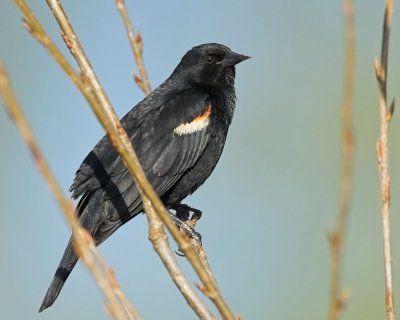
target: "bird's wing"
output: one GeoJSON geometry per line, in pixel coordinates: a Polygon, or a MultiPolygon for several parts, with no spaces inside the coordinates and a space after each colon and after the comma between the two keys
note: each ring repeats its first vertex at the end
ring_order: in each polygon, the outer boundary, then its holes
{"type": "MultiPolygon", "coordinates": [[[[128,134],[133,141],[133,145],[146,174],[157,194],[161,196],[170,189],[183,173],[194,165],[204,150],[210,138],[212,132],[210,124],[213,111],[210,97],[202,91],[192,89],[181,92],[159,106],[146,113],[136,127],[130,125],[128,134]]],[[[121,219],[120,215],[133,210],[140,205],[140,198],[131,177],[122,160],[111,145],[107,138],[103,138],[85,160],[78,171],[71,189],[75,198],[102,187],[104,190],[103,199],[106,203],[105,212],[109,220],[121,219]]]]}
{"type": "MultiPolygon", "coordinates": [[[[187,90],[164,103],[161,107],[151,112],[141,124],[133,140],[133,145],[146,175],[158,196],[162,197],[188,169],[192,168],[203,152],[208,143],[212,133],[211,119],[212,107],[209,96],[201,91],[193,90],[187,90]]],[[[130,175],[123,163],[122,159],[118,156],[109,171],[109,181],[103,187],[104,191],[103,196],[104,205],[103,214],[111,224],[103,225],[101,232],[108,233],[107,228],[112,227],[113,222],[126,221],[143,209],[139,195],[130,175]]]]}
{"type": "MultiPolygon", "coordinates": [[[[193,90],[187,90],[164,103],[160,108],[148,114],[146,120],[142,122],[133,141],[133,145],[143,168],[159,197],[165,193],[185,171],[194,165],[204,150],[212,132],[210,125],[212,109],[209,96],[201,91],[193,90]]],[[[106,190],[108,199],[119,196],[132,187],[132,180],[124,165],[121,158],[117,157],[109,173],[110,177],[110,190],[106,190]]]]}
{"type": "Polygon", "coordinates": [[[110,178],[108,172],[110,167],[112,167],[118,156],[118,154],[106,136],[104,136],[96,145],[92,151],[87,156],[76,172],[74,180],[70,188],[73,198],[76,199],[83,195],[89,194],[106,184],[110,178]]]}
{"type": "Polygon", "coordinates": [[[140,128],[140,133],[134,141],[134,146],[138,153],[142,166],[147,173],[150,170],[158,176],[175,175],[183,172],[194,165],[202,152],[211,134],[211,128],[210,124],[211,118],[212,108],[209,96],[201,91],[191,90],[187,90],[176,96],[163,105],[157,116],[145,122],[140,128]]]}

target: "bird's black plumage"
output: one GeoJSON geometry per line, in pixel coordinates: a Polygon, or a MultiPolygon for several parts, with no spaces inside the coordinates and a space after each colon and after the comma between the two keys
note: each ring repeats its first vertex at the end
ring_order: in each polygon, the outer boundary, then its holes
{"type": "MultiPolygon", "coordinates": [[[[249,57],[232,52],[228,47],[214,43],[196,46],[187,52],[169,78],[122,118],[121,122],[131,140],[148,179],[158,195],[167,207],[172,208],[203,184],[215,167],[221,155],[230,123],[235,109],[235,92],[234,87],[235,65],[249,57]]],[[[77,172],[70,190],[74,199],[80,198],[77,209],[81,224],[91,233],[98,246],[122,225],[144,210],[143,206],[134,183],[120,156],[105,135],[96,145],[84,160],[77,172]]],[[[41,306],[39,312],[53,304],[78,259],[73,250],[70,240],[41,306]]]]}

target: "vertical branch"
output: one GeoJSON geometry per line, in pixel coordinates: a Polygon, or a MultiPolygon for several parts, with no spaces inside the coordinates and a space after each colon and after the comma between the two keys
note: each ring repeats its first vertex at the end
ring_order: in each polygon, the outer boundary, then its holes
{"type": "Polygon", "coordinates": [[[165,266],[173,281],[178,288],[179,289],[189,305],[201,320],[209,320],[216,319],[210,312],[184,276],[176,260],[176,256],[172,251],[169,245],[168,238],[164,230],[163,224],[160,219],[158,219],[156,212],[148,199],[144,199],[143,203],[146,209],[147,217],[149,225],[149,239],[152,243],[154,249],[157,253],[165,266]]]}
{"type": "Polygon", "coordinates": [[[380,179],[381,207],[383,238],[384,264],[385,286],[385,301],[386,315],[388,320],[394,320],[393,290],[391,252],[390,233],[390,192],[391,194],[390,182],[388,146],[388,129],[394,110],[394,99],[389,108],[387,102],[388,58],[389,40],[393,7],[393,0],[387,0],[385,10],[382,41],[381,56],[380,61],[376,60],[374,64],[376,76],[379,88],[379,102],[380,124],[380,135],[377,141],[377,156],[380,179]]]}
{"type": "Polygon", "coordinates": [[[94,242],[90,234],[80,226],[75,214],[72,202],[64,196],[60,187],[45,160],[27,121],[23,114],[10,84],[5,68],[0,63],[0,93],[3,95],[8,112],[18,128],[32,155],[37,165],[39,170],[61,208],[69,224],[71,225],[74,242],[74,247],[77,254],[91,272],[107,300],[107,309],[115,319],[140,319],[138,313],[128,304],[119,287],[117,282],[113,281],[108,275],[110,269],[106,264],[96,249],[94,242]],[[123,299],[118,301],[118,297],[123,299]]]}
{"type": "MultiPolygon", "coordinates": [[[[162,231],[162,225],[155,215],[156,213],[153,208],[149,203],[146,210],[148,212],[147,216],[149,223],[149,238],[153,245],[155,250],[159,255],[175,283],[195,312],[202,320],[206,315],[206,319],[212,317],[207,310],[198,299],[197,295],[192,293],[186,279],[182,276],[174,255],[165,254],[166,251],[172,253],[167,241],[162,241],[165,236],[162,231]]],[[[135,34],[127,10],[124,0],[116,0],[116,5],[122,19],[127,32],[132,51],[134,57],[141,76],[139,77],[135,75],[134,79],[137,84],[147,96],[151,91],[150,83],[148,78],[143,60],[142,52],[143,44],[141,33],[135,34]]],[[[202,245],[192,238],[191,242],[193,247],[198,254],[201,263],[203,267],[207,272],[216,289],[218,289],[216,278],[208,262],[207,256],[202,245]]]]}
{"type": "Polygon", "coordinates": [[[144,63],[142,54],[143,50],[143,45],[141,33],[139,32],[135,35],[132,24],[129,18],[124,0],[116,0],[117,9],[120,13],[123,20],[124,25],[126,29],[131,47],[140,75],[141,76],[134,75],[134,79],[136,83],[143,92],[147,95],[152,91],[144,63]]]}
{"type": "Polygon", "coordinates": [[[352,103],[354,92],[355,64],[355,38],[354,15],[354,5],[352,0],[344,0],[343,3],[345,34],[345,53],[344,76],[344,89],[343,100],[341,109],[342,129],[343,146],[342,153],[342,166],[340,196],[336,227],[329,235],[329,242],[331,253],[330,298],[329,303],[328,320],[335,320],[339,318],[343,311],[348,299],[348,294],[342,290],[341,284],[342,278],[343,256],[348,217],[350,212],[350,204],[352,192],[352,173],[354,154],[354,137],[351,118],[352,112],[352,103]]]}

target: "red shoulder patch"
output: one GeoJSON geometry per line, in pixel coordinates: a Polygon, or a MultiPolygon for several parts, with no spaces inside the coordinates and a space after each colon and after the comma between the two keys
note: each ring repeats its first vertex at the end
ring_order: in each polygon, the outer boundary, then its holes
{"type": "Polygon", "coordinates": [[[209,123],[209,118],[212,112],[212,105],[210,104],[207,108],[207,110],[202,114],[196,117],[190,122],[182,124],[181,124],[174,129],[174,133],[178,135],[182,135],[194,133],[198,131],[200,131],[207,127],[209,123]]]}

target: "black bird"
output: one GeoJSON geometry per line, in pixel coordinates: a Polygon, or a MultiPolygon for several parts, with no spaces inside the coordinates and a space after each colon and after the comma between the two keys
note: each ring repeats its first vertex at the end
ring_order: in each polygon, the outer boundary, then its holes
{"type": "MultiPolygon", "coordinates": [[[[235,91],[234,87],[235,65],[250,57],[232,52],[228,47],[215,43],[198,45],[187,52],[169,78],[123,117],[121,122],[130,138],[147,177],[158,195],[168,209],[183,210],[192,208],[181,204],[182,200],[201,186],[213,171],[221,155],[235,108],[235,91]]],[[[121,226],[144,210],[136,187],[121,158],[105,135],[96,145],[84,160],[77,172],[70,190],[74,199],[80,198],[76,211],[81,223],[92,235],[97,246],[103,242],[121,226]]],[[[65,282],[78,260],[70,240],[40,308],[39,312],[51,306],[58,296],[65,282]]]]}

